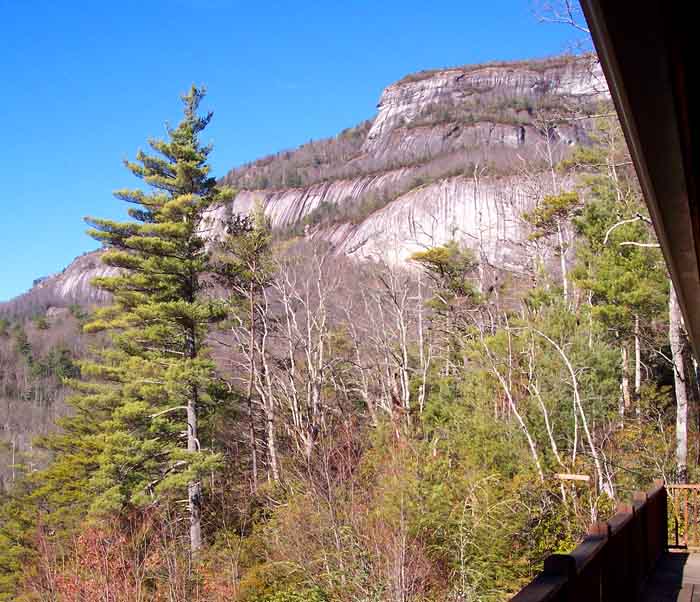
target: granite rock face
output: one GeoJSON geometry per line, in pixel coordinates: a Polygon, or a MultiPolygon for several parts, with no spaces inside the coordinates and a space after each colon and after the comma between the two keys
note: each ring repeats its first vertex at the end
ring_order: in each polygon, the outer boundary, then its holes
{"type": "Polygon", "coordinates": [[[472,99],[479,101],[472,104],[484,107],[501,105],[509,101],[535,101],[547,97],[596,100],[608,96],[605,81],[600,65],[586,57],[577,60],[564,58],[558,60],[540,61],[449,69],[417,74],[391,85],[385,89],[378,105],[378,112],[362,150],[373,153],[387,152],[392,140],[391,133],[415,122],[429,106],[456,106],[472,99]]]}
{"type": "Polygon", "coordinates": [[[241,190],[231,204],[214,209],[209,213],[205,230],[208,236],[219,236],[223,230],[225,217],[233,212],[244,214],[250,213],[257,203],[261,203],[274,229],[288,228],[300,223],[314,210],[324,203],[341,206],[347,203],[352,204],[372,194],[377,194],[396,189],[411,176],[414,170],[404,168],[373,175],[362,176],[352,179],[323,182],[306,187],[270,191],[266,190],[241,190]]]}
{"type": "Polygon", "coordinates": [[[478,256],[490,264],[508,269],[516,268],[527,260],[523,244],[530,232],[522,218],[523,213],[532,208],[536,199],[531,189],[523,185],[517,177],[477,180],[462,175],[441,180],[414,189],[370,216],[357,226],[329,231],[320,231],[317,236],[329,241],[342,253],[362,259],[384,260],[393,263],[404,262],[415,252],[456,239],[475,250],[478,256]]]}
{"type": "Polygon", "coordinates": [[[91,281],[97,277],[115,275],[118,270],[102,263],[99,250],[79,256],[66,268],[61,273],[38,279],[30,290],[10,301],[0,304],[0,313],[24,315],[30,315],[51,308],[65,307],[74,303],[83,305],[100,304],[108,300],[108,294],[92,286],[91,281]]]}
{"type": "MultiPolygon", "coordinates": [[[[596,113],[597,103],[610,99],[600,67],[591,57],[561,57],[549,59],[445,69],[413,74],[387,87],[379,99],[378,112],[370,126],[354,129],[363,137],[354,143],[352,156],[345,156],[345,145],[338,160],[341,176],[320,177],[300,187],[242,189],[231,203],[211,210],[201,232],[213,240],[223,235],[227,218],[233,213],[246,214],[259,202],[276,230],[329,242],[337,252],[358,258],[402,262],[417,250],[456,239],[473,248],[483,260],[496,267],[510,268],[528,260],[524,246],[528,234],[521,215],[550,190],[547,178],[532,177],[532,172],[541,169],[549,151],[556,160],[588,140],[588,120],[566,116],[596,113]],[[334,219],[316,219],[321,209],[334,219]]],[[[106,297],[88,284],[93,277],[114,272],[99,262],[98,252],[83,255],[61,273],[42,280],[22,297],[0,306],[0,313],[19,304],[41,306],[104,302],[106,297]]],[[[328,139],[323,149],[333,149],[334,139],[328,139]]],[[[298,150],[279,154],[292,159],[298,150]]],[[[239,176],[246,168],[237,168],[239,176]]]]}

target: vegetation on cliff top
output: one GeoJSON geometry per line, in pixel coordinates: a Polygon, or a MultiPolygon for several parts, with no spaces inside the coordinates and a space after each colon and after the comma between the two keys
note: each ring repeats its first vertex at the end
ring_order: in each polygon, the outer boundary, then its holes
{"type": "MultiPolygon", "coordinates": [[[[240,189],[257,189],[270,190],[305,187],[322,182],[366,176],[406,167],[429,164],[440,157],[428,150],[375,154],[364,152],[363,147],[373,122],[369,120],[345,130],[335,137],[309,142],[296,149],[281,152],[232,170],[222,179],[225,183],[240,189]]],[[[459,101],[449,98],[420,108],[417,114],[399,128],[399,131],[450,124],[460,127],[469,127],[482,123],[516,126],[530,125],[537,129],[545,112],[552,123],[565,121],[571,115],[592,114],[597,109],[584,98],[569,98],[549,93],[549,82],[543,82],[542,90],[530,96],[482,98],[481,94],[492,90],[474,89],[471,94],[462,89],[459,101]]],[[[488,67],[544,72],[550,69],[560,68],[576,63],[584,72],[590,58],[578,56],[559,56],[539,60],[508,62],[496,62],[458,68],[465,72],[488,67]]],[[[432,77],[443,70],[432,70],[411,75],[399,81],[395,86],[432,77]]],[[[450,146],[449,153],[462,156],[467,148],[465,144],[450,146]]],[[[440,168],[436,165],[432,175],[440,168]]]]}
{"type": "Polygon", "coordinates": [[[588,59],[593,61],[593,57],[589,56],[573,55],[560,55],[536,59],[508,61],[490,61],[483,63],[462,65],[454,67],[449,67],[438,69],[432,69],[424,70],[404,76],[395,85],[418,82],[432,77],[439,73],[456,71],[462,74],[490,68],[499,69],[528,70],[539,72],[566,67],[574,63],[579,63],[588,59]]]}

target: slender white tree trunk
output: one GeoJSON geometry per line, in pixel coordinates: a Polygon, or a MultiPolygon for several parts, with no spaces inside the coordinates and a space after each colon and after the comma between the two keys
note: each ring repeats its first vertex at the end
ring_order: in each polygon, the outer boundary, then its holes
{"type": "Polygon", "coordinates": [[[589,291],[588,296],[588,324],[589,328],[588,335],[588,348],[591,349],[593,348],[593,306],[592,299],[593,293],[589,291]]]}
{"type": "Polygon", "coordinates": [[[569,291],[568,276],[566,260],[565,243],[561,222],[557,221],[557,230],[559,246],[559,252],[561,273],[563,289],[563,294],[565,303],[568,307],[569,299],[569,291]]]}
{"type": "Polygon", "coordinates": [[[512,395],[508,382],[496,365],[495,361],[491,352],[481,332],[481,342],[485,352],[490,362],[493,372],[500,384],[504,392],[511,412],[515,417],[526,439],[541,482],[544,482],[544,473],[539,458],[535,441],[531,435],[525,421],[518,410],[516,403],[512,395]]]}
{"type": "Polygon", "coordinates": [[[581,419],[582,426],[588,445],[590,454],[593,460],[597,474],[599,490],[607,494],[610,498],[614,498],[614,494],[611,483],[605,481],[598,451],[595,445],[582,404],[579,391],[578,382],[574,368],[565,352],[558,344],[545,334],[537,330],[532,330],[545,339],[556,349],[563,361],[570,375],[573,389],[575,407],[578,407],[579,414],[581,419]]]}
{"type": "Polygon", "coordinates": [[[11,451],[12,474],[11,476],[13,484],[16,479],[16,440],[14,434],[11,441],[11,451]]]}
{"type": "Polygon", "coordinates": [[[629,409],[631,404],[631,400],[629,376],[629,364],[628,351],[626,345],[623,343],[621,350],[622,362],[622,379],[621,383],[623,403],[623,412],[626,413],[629,409]]]}
{"type": "Polygon", "coordinates": [[[421,382],[418,394],[418,401],[419,411],[421,415],[423,414],[427,391],[427,381],[430,362],[430,345],[426,345],[424,330],[424,303],[422,283],[422,273],[419,271],[418,280],[417,315],[418,321],[418,334],[419,356],[421,375],[421,382]]]}
{"type": "Polygon", "coordinates": [[[635,355],[634,378],[634,389],[635,409],[638,419],[641,415],[641,408],[640,404],[641,390],[641,355],[640,332],[640,327],[639,316],[635,314],[635,328],[634,332],[635,344],[635,355]]]}
{"type": "Polygon", "coordinates": [[[249,317],[251,321],[249,336],[249,378],[247,386],[248,425],[252,467],[252,492],[257,494],[258,484],[258,468],[257,451],[253,402],[253,391],[255,371],[255,319],[254,296],[254,284],[251,282],[248,293],[249,295],[249,317]]]}
{"type": "Polygon", "coordinates": [[[685,369],[683,359],[683,349],[682,318],[679,304],[673,283],[670,286],[669,309],[669,338],[674,369],[674,381],[676,401],[676,449],[677,481],[684,484],[687,480],[687,435],[688,403],[685,379],[685,369]]]}
{"type": "Polygon", "coordinates": [[[549,439],[552,451],[559,465],[566,470],[566,466],[563,462],[559,453],[558,449],[550,421],[548,411],[545,404],[538,387],[536,383],[532,382],[529,387],[534,394],[540,406],[544,418],[545,426],[549,439]]]}
{"type": "Polygon", "coordinates": [[[269,455],[270,468],[273,480],[277,483],[280,479],[279,468],[276,447],[276,438],[274,420],[274,415],[273,411],[266,411],[267,437],[268,457],[269,455]]]}
{"type": "Polygon", "coordinates": [[[276,405],[272,379],[272,373],[269,361],[268,339],[270,335],[267,317],[269,313],[267,294],[263,290],[263,301],[264,305],[262,309],[261,331],[257,340],[259,346],[257,350],[260,360],[260,367],[255,374],[256,389],[261,400],[266,422],[266,441],[269,465],[272,478],[277,483],[280,479],[280,473],[277,450],[276,433],[276,405]]]}
{"type": "MultiPolygon", "coordinates": [[[[195,554],[202,548],[201,519],[202,490],[200,481],[193,481],[188,484],[188,505],[190,516],[190,547],[192,554],[195,554]]],[[[195,389],[187,404],[187,446],[188,452],[193,453],[199,452],[199,444],[197,430],[197,417],[196,413],[197,393],[195,389]]]]}

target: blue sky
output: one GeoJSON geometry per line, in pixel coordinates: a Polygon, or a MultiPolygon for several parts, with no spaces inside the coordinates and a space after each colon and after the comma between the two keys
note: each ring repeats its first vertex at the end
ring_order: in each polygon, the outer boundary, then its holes
{"type": "Polygon", "coordinates": [[[538,24],[530,0],[456,1],[294,1],[173,0],[67,1],[0,0],[0,104],[4,139],[0,147],[0,301],[25,291],[35,278],[62,270],[78,254],[97,247],[84,233],[83,216],[122,217],[126,210],[110,196],[113,189],[136,184],[122,166],[150,137],[164,135],[164,122],[177,123],[180,109],[178,95],[194,83],[208,86],[206,107],[216,112],[207,136],[215,145],[212,161],[216,175],[249,160],[317,138],[329,136],[374,115],[379,94],[386,85],[416,70],[492,60],[528,58],[562,53],[573,34],[562,26],[538,24]]]}

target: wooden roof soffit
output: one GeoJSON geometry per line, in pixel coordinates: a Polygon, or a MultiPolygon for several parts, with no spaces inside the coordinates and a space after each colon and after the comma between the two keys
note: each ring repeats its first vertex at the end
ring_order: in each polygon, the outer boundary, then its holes
{"type": "Polygon", "coordinates": [[[695,23],[688,10],[690,6],[682,3],[638,0],[581,0],[582,5],[622,126],[651,216],[676,289],[690,339],[697,356],[700,349],[700,210],[698,203],[699,104],[696,86],[691,86],[693,76],[697,74],[697,49],[691,44],[695,23]]]}

